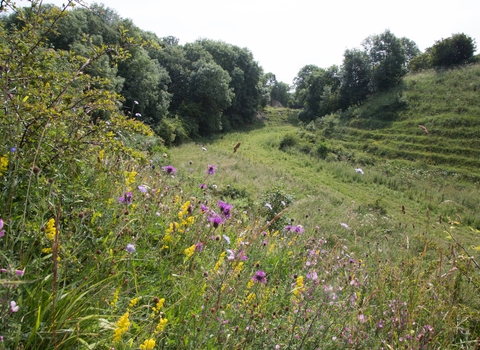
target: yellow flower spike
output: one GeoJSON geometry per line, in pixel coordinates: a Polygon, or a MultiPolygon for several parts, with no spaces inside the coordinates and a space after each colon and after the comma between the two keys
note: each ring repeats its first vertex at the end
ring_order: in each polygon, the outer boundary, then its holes
{"type": "Polygon", "coordinates": [[[56,227],[55,224],[55,219],[51,218],[47,223],[45,229],[45,234],[48,240],[52,241],[54,240],[57,233],[56,227]]]}
{"type": "Polygon", "coordinates": [[[143,350],[152,350],[155,346],[155,340],[153,339],[147,339],[138,347],[143,350]]]}
{"type": "Polygon", "coordinates": [[[168,319],[164,318],[161,318],[156,328],[155,333],[162,332],[166,326],[167,322],[168,324],[168,319]]]}
{"type": "Polygon", "coordinates": [[[139,298],[137,297],[135,298],[130,300],[129,302],[129,306],[127,307],[132,308],[138,303],[139,298]]]}
{"type": "Polygon", "coordinates": [[[123,334],[127,332],[130,325],[129,316],[129,312],[126,312],[119,320],[117,323],[117,327],[114,331],[114,342],[120,341],[121,338],[123,334]]]}
{"type": "Polygon", "coordinates": [[[184,252],[186,256],[186,260],[187,260],[194,254],[196,245],[194,245],[190,246],[191,247],[185,249],[184,252]]]}
{"type": "Polygon", "coordinates": [[[1,177],[6,170],[7,170],[8,166],[8,160],[7,155],[4,155],[0,157],[0,175],[1,177]]]}

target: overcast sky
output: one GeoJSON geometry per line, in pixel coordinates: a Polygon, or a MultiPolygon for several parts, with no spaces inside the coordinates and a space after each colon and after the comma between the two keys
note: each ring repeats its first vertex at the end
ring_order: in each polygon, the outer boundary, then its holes
{"type": "MultiPolygon", "coordinates": [[[[436,41],[456,33],[464,33],[475,39],[479,47],[480,35],[480,0],[406,0],[398,1],[376,0],[340,0],[332,1],[296,0],[244,0],[240,1],[222,0],[172,0],[168,1],[150,0],[105,0],[101,1],[83,1],[89,4],[96,2],[113,9],[123,18],[130,18],[139,29],[153,32],[160,37],[172,35],[180,39],[180,45],[201,38],[224,41],[229,44],[248,48],[265,72],[273,72],[279,81],[291,84],[300,69],[309,63],[324,68],[342,64],[344,49],[360,48],[362,41],[370,35],[379,34],[388,29],[397,37],[406,37],[416,42],[421,50],[433,45],[436,41]]],[[[63,4],[66,0],[44,0],[45,3],[63,4]]],[[[23,6],[27,5],[27,1],[23,0],[16,2],[23,6]]]]}

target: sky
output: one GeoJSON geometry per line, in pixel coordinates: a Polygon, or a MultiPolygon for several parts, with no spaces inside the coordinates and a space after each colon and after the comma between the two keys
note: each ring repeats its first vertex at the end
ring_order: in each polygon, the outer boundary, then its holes
{"type": "MultiPolygon", "coordinates": [[[[398,1],[376,0],[346,0],[326,1],[304,0],[236,0],[172,0],[168,1],[148,0],[111,0],[83,1],[87,4],[100,3],[116,11],[120,17],[129,19],[142,30],[153,32],[159,37],[176,36],[182,45],[203,38],[220,41],[248,49],[264,71],[274,73],[278,81],[291,84],[302,67],[311,64],[324,68],[342,64],[345,49],[361,48],[362,40],[372,35],[380,34],[388,29],[398,38],[405,37],[415,42],[422,52],[437,41],[457,33],[463,33],[473,38],[480,48],[480,0],[406,0],[398,1]]],[[[67,0],[44,0],[44,3],[63,4],[67,0]]],[[[28,6],[27,0],[16,1],[18,5],[28,6]]]]}

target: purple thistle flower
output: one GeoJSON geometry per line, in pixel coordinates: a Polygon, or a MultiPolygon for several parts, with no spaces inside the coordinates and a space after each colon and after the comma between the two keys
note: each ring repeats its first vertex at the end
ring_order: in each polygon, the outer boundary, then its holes
{"type": "Polygon", "coordinates": [[[301,233],[300,234],[304,232],[304,230],[303,226],[299,225],[295,226],[293,231],[297,233],[301,233]]]}
{"type": "Polygon", "coordinates": [[[207,173],[210,175],[214,175],[217,169],[217,167],[213,165],[209,164],[208,163],[207,169],[207,173]]]}
{"type": "Polygon", "coordinates": [[[168,166],[163,166],[162,169],[166,174],[172,175],[176,174],[177,170],[176,168],[171,165],[166,165],[168,166]]]}
{"type": "Polygon", "coordinates": [[[201,242],[200,242],[196,244],[195,247],[195,251],[202,251],[204,246],[201,242]]]}
{"type": "Polygon", "coordinates": [[[222,214],[225,218],[230,218],[231,216],[231,210],[233,207],[233,205],[229,204],[226,203],[220,200],[218,200],[218,205],[222,214]]]}
{"type": "Polygon", "coordinates": [[[206,212],[209,211],[209,208],[203,204],[201,204],[201,207],[200,207],[202,211],[202,212],[206,212]]]}
{"type": "Polygon", "coordinates": [[[215,213],[211,213],[211,216],[207,219],[211,222],[212,222],[214,228],[218,228],[219,225],[224,223],[225,221],[225,219],[219,215],[215,213]]]}
{"type": "Polygon", "coordinates": [[[118,198],[119,203],[121,204],[123,203],[127,205],[131,204],[133,195],[132,194],[131,192],[124,192],[123,196],[119,197],[118,198]]]}
{"type": "Polygon", "coordinates": [[[258,270],[252,277],[252,279],[254,282],[265,283],[267,282],[266,277],[266,273],[264,271],[260,270],[258,270]]]}
{"type": "Polygon", "coordinates": [[[207,185],[203,183],[199,185],[200,189],[203,189],[201,190],[207,189],[207,185]]]}

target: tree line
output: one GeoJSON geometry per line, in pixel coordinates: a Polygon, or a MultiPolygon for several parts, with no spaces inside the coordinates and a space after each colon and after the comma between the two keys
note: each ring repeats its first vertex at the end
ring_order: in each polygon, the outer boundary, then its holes
{"type": "MultiPolygon", "coordinates": [[[[373,35],[363,40],[361,49],[346,49],[341,67],[334,65],[325,69],[310,64],[300,69],[291,86],[286,83],[277,81],[273,73],[265,73],[248,49],[218,41],[202,39],[180,46],[178,38],[172,36],[160,37],[153,33],[141,30],[128,19],[123,19],[112,9],[106,8],[102,5],[95,4],[87,8],[83,7],[71,9],[55,23],[56,27],[46,34],[46,40],[42,44],[58,52],[67,51],[83,57],[90,57],[85,69],[85,73],[108,82],[109,88],[123,97],[120,108],[126,115],[146,123],[168,144],[178,143],[192,136],[231,130],[254,121],[256,110],[276,100],[287,106],[300,109],[299,119],[307,122],[317,118],[361,103],[374,94],[383,92],[397,85],[407,72],[436,67],[447,67],[471,60],[475,51],[475,41],[464,34],[457,34],[437,42],[422,54],[414,42],[406,38],[398,38],[388,30],[378,35],[373,35]],[[125,60],[117,60],[118,51],[127,56],[125,60]]],[[[20,30],[28,24],[28,18],[36,15],[36,5],[32,3],[32,7],[21,8],[7,16],[0,17],[4,30],[12,32],[20,30]]],[[[41,11],[63,11],[52,5],[41,5],[41,11]]]]}

